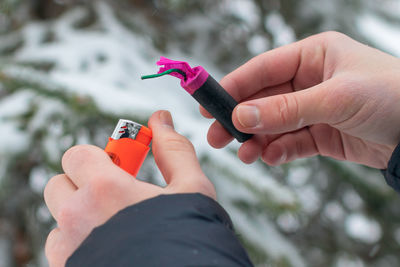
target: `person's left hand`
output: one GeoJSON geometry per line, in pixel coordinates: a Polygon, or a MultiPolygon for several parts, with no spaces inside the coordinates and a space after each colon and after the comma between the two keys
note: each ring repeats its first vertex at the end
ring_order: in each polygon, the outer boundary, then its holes
{"type": "Polygon", "coordinates": [[[149,126],[153,132],[153,143],[152,147],[155,160],[168,185],[164,188],[137,180],[114,164],[106,153],[98,147],[87,145],[76,146],[68,150],[62,158],[62,166],[65,173],[52,177],[46,187],[44,193],[45,201],[51,213],[57,222],[57,227],[50,232],[47,239],[45,250],[50,266],[64,266],[68,258],[79,246],[95,227],[103,224],[116,213],[126,207],[161,194],[190,193],[198,192],[215,199],[216,195],[214,187],[204,174],[201,169],[192,144],[184,137],[175,132],[170,113],[166,111],[158,111],[152,115],[149,121],[149,126]]]}

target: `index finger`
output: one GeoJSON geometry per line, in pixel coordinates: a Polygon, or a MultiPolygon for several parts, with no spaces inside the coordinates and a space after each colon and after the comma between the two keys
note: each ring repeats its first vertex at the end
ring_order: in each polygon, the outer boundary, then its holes
{"type": "MultiPolygon", "coordinates": [[[[264,88],[282,84],[292,79],[295,75],[299,66],[301,50],[301,43],[294,43],[289,45],[266,52],[253,58],[246,63],[224,77],[220,82],[221,86],[238,102],[240,102],[255,94],[264,88]]],[[[212,115],[200,105],[200,113],[207,118],[212,118],[212,115]]]]}
{"type": "Polygon", "coordinates": [[[319,34],[305,39],[261,54],[253,58],[243,65],[224,77],[220,82],[227,92],[231,94],[234,99],[240,102],[246,99],[261,90],[291,81],[295,82],[293,90],[297,87],[307,88],[322,82],[325,54],[325,38],[323,34],[319,34]]]}
{"type": "MultiPolygon", "coordinates": [[[[295,43],[272,50],[259,55],[253,58],[246,63],[224,77],[220,82],[222,86],[237,102],[241,102],[265,88],[281,84],[291,80],[295,75],[299,66],[301,50],[301,41],[296,43],[295,43]]],[[[214,118],[211,114],[200,105],[200,113],[207,118],[214,118]]]]}
{"type": "Polygon", "coordinates": [[[103,177],[103,178],[110,177],[110,179],[126,179],[134,182],[137,180],[132,178],[129,174],[113,163],[108,154],[103,150],[97,147],[90,145],[79,145],[71,148],[65,153],[62,159],[62,167],[69,179],[79,188],[86,184],[103,177]]]}

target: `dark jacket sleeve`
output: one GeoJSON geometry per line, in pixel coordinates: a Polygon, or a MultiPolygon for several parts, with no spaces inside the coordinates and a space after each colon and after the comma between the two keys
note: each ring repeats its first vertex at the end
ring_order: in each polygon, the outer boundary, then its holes
{"type": "Polygon", "coordinates": [[[382,172],[388,185],[389,185],[399,193],[400,193],[400,143],[395,149],[390,159],[388,164],[388,168],[386,170],[382,170],[382,172]]]}
{"type": "Polygon", "coordinates": [[[173,195],[162,195],[131,206],[119,212],[103,225],[94,229],[88,237],[72,255],[68,260],[66,266],[161,266],[165,267],[172,266],[252,266],[248,256],[235,235],[231,221],[228,215],[220,205],[212,199],[200,194],[175,194],[173,195]]]}

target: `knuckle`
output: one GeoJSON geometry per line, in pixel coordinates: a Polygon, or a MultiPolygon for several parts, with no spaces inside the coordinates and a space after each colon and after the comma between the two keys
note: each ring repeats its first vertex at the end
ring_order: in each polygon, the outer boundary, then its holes
{"type": "Polygon", "coordinates": [[[298,104],[298,103],[295,97],[288,95],[283,94],[279,99],[278,97],[277,105],[277,109],[279,113],[279,120],[280,118],[282,124],[288,124],[292,122],[298,118],[299,109],[298,104]]]}
{"type": "Polygon", "coordinates": [[[51,178],[50,178],[45,187],[43,192],[45,200],[53,193],[54,189],[58,188],[57,187],[57,184],[60,179],[64,179],[64,174],[59,174],[55,176],[54,176],[51,178]]]}
{"type": "Polygon", "coordinates": [[[64,203],[59,209],[56,218],[57,218],[57,222],[60,227],[64,227],[69,228],[74,225],[74,221],[75,222],[78,215],[76,209],[67,203],[64,203]]]}
{"type": "Polygon", "coordinates": [[[304,150],[303,144],[300,140],[296,140],[295,143],[295,150],[296,148],[295,153],[297,153],[293,156],[302,157],[304,150]]]}
{"type": "Polygon", "coordinates": [[[89,199],[90,199],[95,203],[99,203],[105,196],[110,195],[108,194],[114,190],[112,190],[116,185],[116,180],[106,176],[96,176],[98,177],[93,177],[88,183],[88,189],[89,199]]]}
{"type": "Polygon", "coordinates": [[[323,39],[334,40],[342,39],[348,37],[344,34],[336,31],[327,31],[321,34],[321,35],[323,39]]]}

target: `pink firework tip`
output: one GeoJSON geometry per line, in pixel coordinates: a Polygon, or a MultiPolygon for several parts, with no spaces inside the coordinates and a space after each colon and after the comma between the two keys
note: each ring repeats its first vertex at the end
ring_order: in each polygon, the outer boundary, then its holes
{"type": "Polygon", "coordinates": [[[164,57],[160,57],[160,59],[157,63],[157,65],[162,66],[157,73],[161,73],[171,69],[178,69],[182,71],[186,74],[186,80],[184,80],[184,76],[177,72],[173,72],[168,74],[181,79],[180,85],[190,94],[193,94],[196,90],[202,86],[207,79],[209,75],[204,69],[203,67],[199,66],[192,68],[190,66],[187,62],[183,61],[177,61],[169,59],[164,57]]]}

